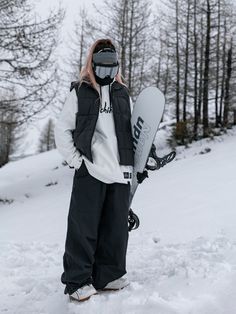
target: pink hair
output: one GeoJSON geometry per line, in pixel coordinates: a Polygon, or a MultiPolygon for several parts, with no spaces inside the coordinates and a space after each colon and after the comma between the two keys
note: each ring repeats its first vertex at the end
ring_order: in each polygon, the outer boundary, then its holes
{"type": "MultiPolygon", "coordinates": [[[[89,51],[86,61],[84,68],[83,66],[80,73],[80,86],[84,81],[88,83],[89,83],[99,92],[94,74],[93,75],[92,62],[92,56],[95,48],[98,44],[103,43],[109,44],[114,46],[114,45],[110,39],[97,39],[90,48],[89,51]]],[[[114,79],[120,83],[127,87],[127,85],[123,82],[121,73],[120,72],[120,68],[119,71],[117,75],[116,75],[114,79]]]]}

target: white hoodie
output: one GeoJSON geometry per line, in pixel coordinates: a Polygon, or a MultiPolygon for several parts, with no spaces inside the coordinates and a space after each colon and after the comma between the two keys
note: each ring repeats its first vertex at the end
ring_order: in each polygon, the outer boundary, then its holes
{"type": "MultiPolygon", "coordinates": [[[[114,81],[109,85],[102,86],[98,85],[100,89],[101,104],[97,121],[91,144],[93,163],[78,151],[74,145],[71,131],[75,129],[76,115],[79,106],[75,89],[72,90],[68,96],[56,124],[54,131],[56,145],[59,152],[70,166],[76,169],[80,168],[83,158],[90,175],[105,183],[131,183],[132,179],[133,167],[121,165],[119,163],[119,155],[112,108],[112,104],[110,102],[109,89],[114,81]]],[[[133,105],[130,97],[131,113],[134,106],[133,105]]]]}

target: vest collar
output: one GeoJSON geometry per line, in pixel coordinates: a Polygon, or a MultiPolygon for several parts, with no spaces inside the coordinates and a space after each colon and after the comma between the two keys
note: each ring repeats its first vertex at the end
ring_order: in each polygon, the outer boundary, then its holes
{"type": "MultiPolygon", "coordinates": [[[[122,89],[123,86],[119,82],[114,79],[112,83],[110,84],[111,90],[117,90],[122,89]]],[[[98,93],[96,89],[87,81],[83,81],[84,84],[86,84],[86,86],[91,88],[96,92],[98,93]]],[[[96,85],[99,87],[99,84],[96,85]]]]}

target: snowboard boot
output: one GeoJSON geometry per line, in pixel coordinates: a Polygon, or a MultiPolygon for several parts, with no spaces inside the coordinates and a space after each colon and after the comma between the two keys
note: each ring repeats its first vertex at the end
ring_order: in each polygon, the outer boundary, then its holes
{"type": "Polygon", "coordinates": [[[73,293],[69,295],[70,302],[71,301],[77,301],[79,302],[88,300],[92,295],[98,294],[97,290],[94,288],[92,284],[86,284],[78,289],[73,293]]]}
{"type": "Polygon", "coordinates": [[[122,276],[122,277],[110,282],[102,289],[100,290],[105,291],[113,291],[120,290],[129,285],[130,284],[128,278],[126,276],[122,276]]]}

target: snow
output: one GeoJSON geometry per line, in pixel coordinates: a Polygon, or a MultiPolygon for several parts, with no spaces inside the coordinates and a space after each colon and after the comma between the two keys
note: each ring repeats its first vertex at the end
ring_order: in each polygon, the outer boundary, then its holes
{"type": "MultiPolygon", "coordinates": [[[[104,292],[94,296],[90,300],[83,303],[68,302],[68,296],[63,294],[64,286],[60,281],[67,223],[67,218],[74,170],[62,165],[62,160],[58,152],[54,150],[11,162],[0,169],[0,199],[14,200],[10,202],[0,202],[0,313],[21,314],[72,314],[76,313],[127,314],[151,313],[170,314],[236,314],[236,232],[235,223],[236,219],[235,202],[236,172],[236,128],[227,134],[213,140],[203,140],[193,144],[187,149],[183,147],[178,148],[177,160],[157,172],[149,172],[149,177],[138,189],[132,207],[139,217],[141,224],[138,229],[130,233],[127,257],[127,273],[131,282],[130,286],[118,292],[104,292]]],[[[165,148],[160,140],[159,156],[165,148]]]]}

